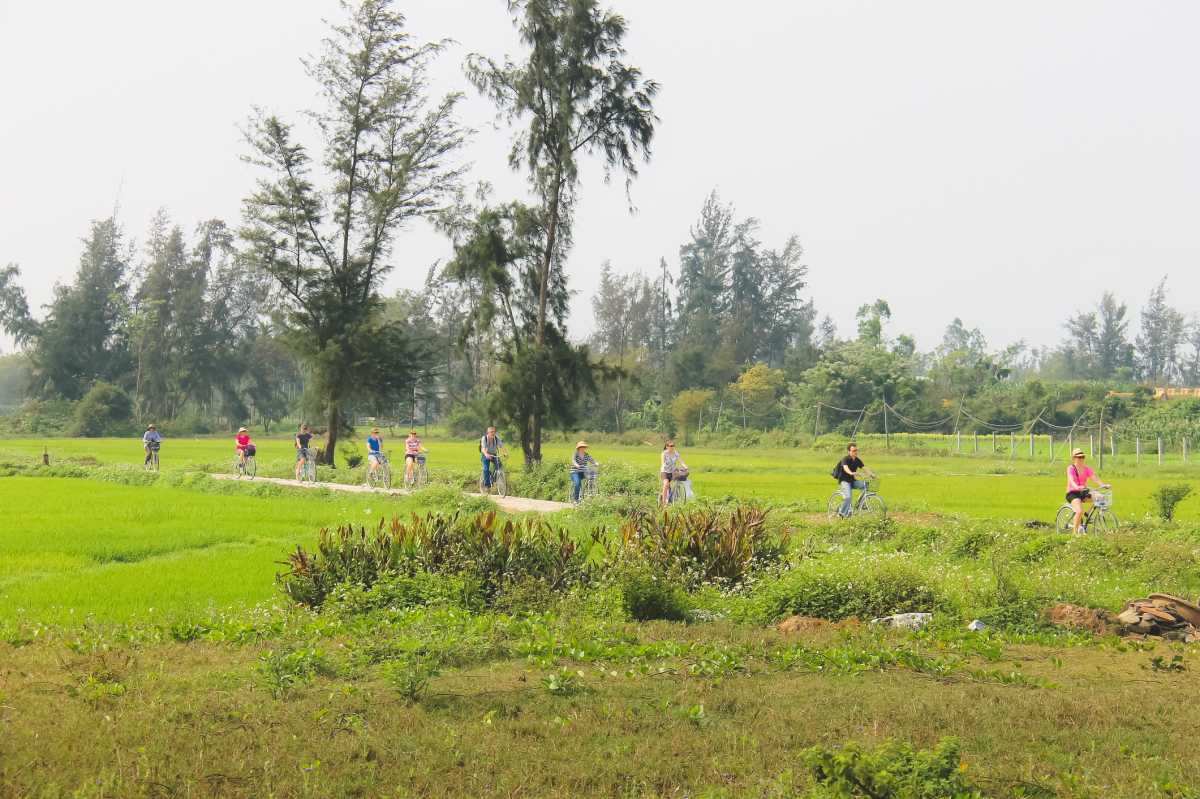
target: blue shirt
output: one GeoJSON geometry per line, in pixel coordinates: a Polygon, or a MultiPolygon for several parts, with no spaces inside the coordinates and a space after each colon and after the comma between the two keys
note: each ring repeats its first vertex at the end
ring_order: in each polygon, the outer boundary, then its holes
{"type": "Polygon", "coordinates": [[[367,442],[369,451],[373,453],[380,453],[381,440],[373,435],[368,436],[367,442]]]}

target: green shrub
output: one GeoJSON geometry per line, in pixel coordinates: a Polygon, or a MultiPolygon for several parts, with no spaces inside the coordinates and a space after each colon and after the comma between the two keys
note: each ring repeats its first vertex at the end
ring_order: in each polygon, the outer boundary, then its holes
{"type": "Polygon", "coordinates": [[[351,526],[320,530],[316,551],[311,554],[299,546],[287,559],[288,571],[276,577],[281,590],[294,601],[314,608],[322,605],[338,585],[350,584],[368,590],[387,577],[424,573],[462,576],[468,585],[476,586],[485,602],[491,603],[506,585],[525,580],[538,580],[554,591],[564,591],[584,578],[587,553],[564,528],[554,528],[540,519],[498,522],[495,511],[471,517],[433,513],[406,522],[394,517],[390,523],[382,520],[374,530],[351,526]]]}
{"type": "Polygon", "coordinates": [[[753,506],[739,506],[729,513],[707,507],[692,511],[635,513],[621,525],[618,537],[606,539],[606,567],[617,569],[624,563],[645,564],[659,574],[668,575],[690,590],[704,584],[738,585],[755,573],[780,561],[786,549],[786,537],[774,533],[767,527],[767,511],[753,506]]]}
{"type": "Polygon", "coordinates": [[[946,737],[931,750],[915,750],[907,744],[888,742],[872,750],[866,750],[854,742],[836,750],[819,746],[804,750],[802,757],[815,782],[826,791],[825,796],[846,799],[865,797],[869,799],[983,799],[984,795],[967,777],[963,766],[957,741],[946,737]]]}
{"type": "Polygon", "coordinates": [[[627,572],[619,581],[622,608],[627,617],[638,621],[659,620],[679,621],[685,619],[687,614],[686,596],[679,586],[661,575],[654,574],[650,569],[638,569],[627,572]]]}
{"type": "Polygon", "coordinates": [[[1174,516],[1176,506],[1193,492],[1190,484],[1165,484],[1159,486],[1151,495],[1157,509],[1159,517],[1165,521],[1171,521],[1174,516]]]}
{"type": "Polygon", "coordinates": [[[122,389],[109,383],[97,382],[75,407],[72,435],[86,437],[99,437],[107,435],[127,435],[133,432],[132,425],[132,401],[122,389]]]}
{"type": "Polygon", "coordinates": [[[924,575],[908,564],[884,560],[841,564],[837,568],[821,562],[806,563],[788,570],[755,586],[746,611],[753,621],[766,624],[791,615],[801,615],[833,620],[855,617],[866,619],[907,612],[930,612],[937,601],[937,595],[924,575]]]}
{"type": "Polygon", "coordinates": [[[950,554],[955,557],[962,558],[976,559],[987,549],[994,545],[996,541],[996,535],[989,531],[978,529],[967,529],[950,545],[950,554]]]}

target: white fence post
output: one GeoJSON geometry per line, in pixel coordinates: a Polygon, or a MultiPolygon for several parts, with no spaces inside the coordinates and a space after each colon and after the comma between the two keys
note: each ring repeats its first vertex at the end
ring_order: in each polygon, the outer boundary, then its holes
{"type": "Polygon", "coordinates": [[[1162,438],[1160,435],[1157,439],[1158,461],[1158,465],[1162,466],[1163,460],[1163,447],[1162,438]]]}

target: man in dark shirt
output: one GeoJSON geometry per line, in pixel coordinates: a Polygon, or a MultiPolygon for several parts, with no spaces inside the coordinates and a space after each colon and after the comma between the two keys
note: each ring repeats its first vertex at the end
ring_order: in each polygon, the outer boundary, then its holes
{"type": "Polygon", "coordinates": [[[294,442],[296,453],[295,471],[297,480],[301,479],[301,472],[304,465],[304,461],[306,457],[311,457],[311,453],[309,453],[310,442],[313,437],[309,424],[303,424],[295,437],[294,442]]]}
{"type": "Polygon", "coordinates": [[[850,516],[852,490],[857,489],[861,491],[866,489],[867,483],[862,480],[858,479],[860,471],[865,469],[865,465],[858,455],[858,448],[855,442],[850,442],[847,448],[848,454],[840,461],[839,482],[839,490],[843,497],[843,501],[839,513],[843,518],[850,516]]]}

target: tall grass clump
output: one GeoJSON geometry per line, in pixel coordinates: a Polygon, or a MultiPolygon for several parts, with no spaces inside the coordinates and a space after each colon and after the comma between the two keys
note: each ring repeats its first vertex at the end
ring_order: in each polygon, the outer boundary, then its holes
{"type": "Polygon", "coordinates": [[[1192,486],[1187,484],[1165,484],[1159,486],[1151,495],[1160,518],[1164,521],[1172,521],[1174,517],[1176,506],[1192,493],[1192,486]]]}
{"type": "Polygon", "coordinates": [[[389,522],[383,520],[373,529],[352,525],[321,529],[315,551],[310,552],[298,546],[285,563],[289,570],[276,577],[281,591],[293,601],[311,607],[320,607],[338,586],[353,585],[369,590],[382,580],[400,575],[414,576],[423,573],[461,576],[472,582],[485,602],[493,602],[508,585],[536,580],[554,591],[563,591],[585,578],[586,549],[579,546],[566,530],[535,519],[499,522],[494,511],[469,517],[432,513],[405,521],[395,517],[389,522]]]}
{"type": "Polygon", "coordinates": [[[619,569],[622,564],[635,564],[678,583],[689,590],[705,585],[736,587],[758,572],[779,562],[786,551],[787,535],[771,531],[767,523],[767,511],[753,506],[738,506],[729,512],[708,508],[691,511],[635,513],[620,525],[617,538],[606,540],[606,565],[619,569]]]}

